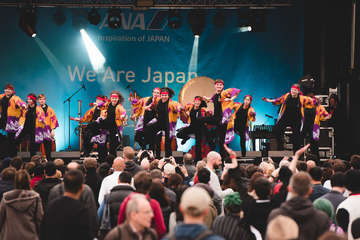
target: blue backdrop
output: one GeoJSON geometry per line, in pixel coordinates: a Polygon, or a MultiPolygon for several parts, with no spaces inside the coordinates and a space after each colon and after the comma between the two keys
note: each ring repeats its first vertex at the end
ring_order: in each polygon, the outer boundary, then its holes
{"type": "MultiPolygon", "coordinates": [[[[176,30],[168,27],[166,11],[162,10],[136,11],[122,10],[122,25],[120,29],[110,29],[107,25],[105,10],[100,11],[102,18],[101,23],[97,26],[86,24],[85,29],[106,59],[104,73],[96,74],[93,70],[78,27],[74,27],[80,13],[87,9],[65,9],[66,23],[61,26],[56,26],[52,20],[55,9],[51,8],[38,9],[37,38],[30,38],[18,28],[19,9],[0,7],[0,23],[2,32],[0,36],[1,51],[0,82],[2,86],[8,82],[15,84],[16,94],[25,99],[28,93],[45,93],[49,105],[54,108],[59,120],[60,126],[56,131],[57,150],[65,150],[68,141],[67,126],[68,106],[62,102],[84,83],[87,91],[80,91],[71,101],[71,115],[76,116],[78,109],[77,101],[82,99],[84,113],[99,93],[109,95],[110,90],[117,89],[128,99],[129,91],[125,86],[130,85],[142,96],[149,96],[153,87],[170,86],[177,94],[187,81],[196,76],[207,76],[214,79],[221,78],[225,81],[225,88],[235,87],[243,90],[238,99],[240,102],[245,94],[252,94],[254,98],[253,105],[257,113],[256,124],[273,124],[265,116],[265,114],[276,116],[278,109],[260,100],[262,96],[273,97],[283,94],[302,74],[303,48],[303,15],[302,6],[283,8],[268,10],[266,32],[252,32],[240,33],[236,32],[237,16],[235,10],[224,10],[227,18],[226,26],[221,29],[215,28],[212,23],[213,11],[208,11],[206,27],[199,40],[197,73],[188,72],[194,37],[187,21],[188,10],[182,11],[182,27],[176,30]],[[150,71],[151,78],[147,78],[150,71]]],[[[78,139],[74,134],[75,123],[71,123],[71,143],[73,147],[78,148],[78,139]]],[[[133,139],[133,123],[123,131],[133,139]]],[[[239,140],[237,136],[231,145],[235,150],[239,149],[239,140]]],[[[130,104],[126,101],[124,105],[130,115],[130,104]]]]}

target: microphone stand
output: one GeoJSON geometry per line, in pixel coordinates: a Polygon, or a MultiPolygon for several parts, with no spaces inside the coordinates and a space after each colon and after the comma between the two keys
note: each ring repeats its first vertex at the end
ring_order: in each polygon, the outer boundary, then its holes
{"type": "Polygon", "coordinates": [[[68,136],[69,134],[68,142],[68,146],[67,150],[71,150],[70,137],[70,117],[71,113],[70,115],[71,103],[71,98],[83,89],[86,90],[85,86],[83,83],[82,86],[77,90],[69,97],[66,100],[65,99],[63,103],[65,104],[66,102],[70,103],[68,105],[68,125],[69,123],[68,130],[68,136]]]}

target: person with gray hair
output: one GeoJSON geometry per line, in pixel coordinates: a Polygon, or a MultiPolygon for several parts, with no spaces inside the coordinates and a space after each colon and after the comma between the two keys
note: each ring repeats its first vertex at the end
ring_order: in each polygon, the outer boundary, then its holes
{"type": "Polygon", "coordinates": [[[314,208],[312,203],[309,198],[311,194],[312,190],[311,176],[306,172],[300,172],[293,175],[290,180],[289,187],[290,199],[282,204],[281,207],[272,211],[269,216],[268,221],[269,222],[276,217],[280,215],[288,216],[294,220],[299,226],[299,239],[309,240],[314,239],[314,240],[321,236],[325,232],[329,230],[330,226],[330,220],[328,216],[324,213],[314,208]]]}
{"type": "Polygon", "coordinates": [[[151,224],[154,214],[151,207],[149,202],[143,194],[134,194],[127,204],[126,209],[126,221],[122,224],[118,226],[113,229],[106,235],[105,240],[114,240],[118,239],[135,240],[139,239],[146,240],[153,240],[157,239],[156,232],[151,228],[151,224]]]}

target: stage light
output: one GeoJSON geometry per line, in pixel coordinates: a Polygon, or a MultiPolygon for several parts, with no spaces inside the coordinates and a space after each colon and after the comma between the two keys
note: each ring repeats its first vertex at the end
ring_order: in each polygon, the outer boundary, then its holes
{"type": "Polygon", "coordinates": [[[238,13],[238,32],[250,32],[248,31],[257,32],[265,32],[266,30],[266,14],[265,10],[253,9],[240,9],[238,13]]]}
{"type": "Polygon", "coordinates": [[[108,19],[107,17],[108,22],[108,26],[111,28],[116,29],[121,27],[121,10],[119,9],[109,9],[108,12],[108,19]]]}
{"type": "Polygon", "coordinates": [[[238,32],[248,32],[252,31],[252,27],[250,26],[242,26],[238,28],[238,32]]]}
{"type": "Polygon", "coordinates": [[[89,58],[94,70],[97,72],[100,72],[104,70],[105,58],[88,35],[86,31],[87,30],[81,29],[80,32],[87,51],[88,53],[89,58]]]}
{"type": "Polygon", "coordinates": [[[196,10],[192,10],[188,15],[188,21],[194,35],[198,35],[200,37],[206,25],[206,14],[204,10],[200,9],[194,9],[196,10]]]}
{"type": "Polygon", "coordinates": [[[77,30],[78,31],[81,29],[85,29],[87,28],[88,22],[87,18],[88,12],[86,9],[73,9],[71,10],[72,14],[72,24],[73,28],[77,30]]]}
{"type": "Polygon", "coordinates": [[[213,23],[215,27],[220,28],[224,27],[226,23],[226,17],[224,13],[220,10],[218,11],[217,11],[213,18],[213,23]]]}
{"type": "Polygon", "coordinates": [[[194,38],[192,53],[188,69],[188,72],[196,72],[197,74],[198,62],[198,56],[199,38],[200,37],[199,35],[195,35],[194,38]]]}
{"type": "Polygon", "coordinates": [[[95,8],[93,8],[88,14],[88,19],[89,23],[93,25],[97,25],[99,24],[101,20],[101,16],[95,8]]]}
{"type": "Polygon", "coordinates": [[[66,17],[62,8],[61,7],[57,7],[56,10],[55,14],[53,16],[53,20],[56,25],[59,26],[63,25],[66,21],[66,17]]]}
{"type": "Polygon", "coordinates": [[[29,36],[34,38],[35,36],[36,38],[36,24],[37,20],[36,15],[35,8],[31,6],[29,6],[21,9],[21,13],[19,23],[19,27],[29,36]]]}
{"type": "Polygon", "coordinates": [[[181,27],[181,20],[182,20],[180,12],[177,10],[169,10],[168,13],[168,23],[169,27],[173,29],[177,29],[181,27]]]}

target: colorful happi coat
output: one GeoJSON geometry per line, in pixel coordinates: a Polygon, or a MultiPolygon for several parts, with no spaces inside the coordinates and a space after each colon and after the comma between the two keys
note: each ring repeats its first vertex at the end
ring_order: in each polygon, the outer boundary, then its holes
{"type": "MultiPolygon", "coordinates": [[[[235,88],[231,88],[224,90],[221,92],[221,96],[220,100],[221,102],[223,115],[222,120],[222,124],[228,125],[227,126],[227,127],[225,139],[225,143],[227,144],[231,142],[234,138],[234,121],[235,115],[234,111],[237,105],[233,100],[229,101],[225,101],[225,99],[230,98],[236,98],[242,90],[235,88]]],[[[214,101],[215,93],[211,99],[213,101],[214,101]]]]}
{"type": "MultiPolygon", "coordinates": [[[[119,133],[123,136],[123,128],[125,123],[127,119],[127,113],[124,107],[120,103],[116,106],[115,113],[115,122],[119,133]]],[[[111,104],[110,102],[109,104],[111,104]]]]}
{"type": "Polygon", "coordinates": [[[324,106],[320,105],[319,104],[316,108],[316,113],[313,128],[313,139],[316,141],[318,141],[320,136],[320,121],[324,121],[328,119],[330,116],[330,115],[326,110],[324,106]]]}
{"type": "Polygon", "coordinates": [[[144,116],[146,104],[149,100],[152,97],[146,97],[139,99],[135,98],[131,101],[132,111],[131,110],[132,116],[133,118],[137,119],[136,125],[135,127],[135,131],[143,131],[144,127],[144,116]]]}
{"type": "Polygon", "coordinates": [[[43,131],[43,140],[48,141],[52,141],[51,131],[58,127],[59,126],[57,118],[53,109],[49,106],[48,106],[46,114],[42,108],[40,109],[44,112],[45,118],[45,125],[43,131]]]}
{"type": "MultiPolygon", "coordinates": [[[[304,121],[304,108],[315,108],[317,104],[317,102],[315,98],[307,97],[308,96],[299,95],[299,97],[301,109],[300,108],[302,118],[301,121],[301,126],[300,131],[302,130],[304,121]]],[[[288,97],[292,97],[290,95],[290,93],[287,93],[282,96],[278,98],[274,99],[273,105],[281,105],[277,121],[279,121],[285,112],[286,108],[286,100],[288,97]]]]}
{"type": "MultiPolygon", "coordinates": [[[[44,139],[45,119],[45,115],[43,110],[41,106],[36,106],[35,112],[36,111],[35,130],[35,143],[39,143],[38,144],[42,143],[44,139]]],[[[23,111],[22,115],[19,120],[19,124],[20,126],[18,130],[15,135],[15,138],[18,138],[24,127],[24,126],[26,119],[26,115],[27,111],[23,111]]]]}
{"type": "MultiPolygon", "coordinates": [[[[249,133],[250,122],[255,122],[256,118],[256,114],[254,108],[250,106],[249,107],[247,117],[245,132],[246,141],[250,140],[249,133]]],[[[236,114],[239,109],[242,105],[240,102],[239,103],[235,103],[237,104],[236,109],[233,116],[234,118],[233,122],[234,121],[235,121],[236,114]]]]}
{"type": "MultiPolygon", "coordinates": [[[[190,125],[191,123],[190,113],[194,107],[194,104],[192,103],[188,103],[190,104],[186,104],[185,107],[181,108],[180,117],[181,121],[185,123],[186,124],[190,125]]],[[[206,108],[202,107],[201,110],[201,117],[205,117],[206,113],[206,108]]]]}
{"type": "MultiPolygon", "coordinates": [[[[90,123],[93,119],[94,114],[97,107],[97,106],[94,106],[88,110],[80,120],[79,122],[82,123],[90,123]]],[[[98,104],[98,106],[102,112],[103,109],[104,110],[106,110],[106,107],[104,102],[102,102],[98,104]]]]}
{"type": "MultiPolygon", "coordinates": [[[[5,129],[5,133],[17,133],[20,127],[20,123],[19,122],[21,117],[25,111],[26,103],[22,101],[20,97],[13,95],[10,99],[9,101],[9,105],[7,111],[7,120],[5,129]]],[[[5,98],[5,94],[0,94],[0,101],[4,96],[5,98]]],[[[2,113],[2,109],[0,105],[0,114],[2,113]]]]}

